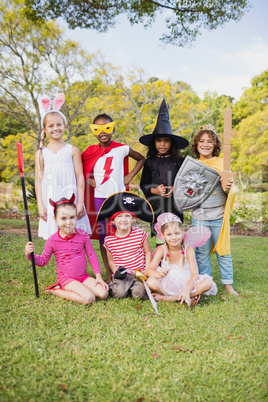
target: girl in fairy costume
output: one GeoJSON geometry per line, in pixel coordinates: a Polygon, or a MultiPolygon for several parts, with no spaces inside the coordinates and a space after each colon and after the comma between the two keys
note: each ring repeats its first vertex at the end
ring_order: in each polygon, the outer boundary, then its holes
{"type": "Polygon", "coordinates": [[[157,248],[149,267],[146,272],[149,277],[147,284],[153,292],[156,300],[169,301],[177,301],[186,302],[189,306],[198,304],[201,294],[214,295],[217,293],[217,287],[209,274],[199,275],[194,250],[196,245],[204,243],[211,235],[210,231],[206,229],[202,230],[191,228],[184,234],[182,224],[180,218],[171,213],[163,213],[158,217],[155,229],[159,238],[166,242],[157,248]]]}

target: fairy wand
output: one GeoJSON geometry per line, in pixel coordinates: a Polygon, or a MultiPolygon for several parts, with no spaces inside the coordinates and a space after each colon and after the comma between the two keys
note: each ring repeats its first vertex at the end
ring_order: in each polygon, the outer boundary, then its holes
{"type": "MultiPolygon", "coordinates": [[[[28,207],[26,193],[25,185],[24,172],[24,165],[22,148],[22,144],[19,142],[17,142],[17,153],[18,165],[20,172],[21,181],[23,196],[25,212],[27,226],[28,236],[29,241],[32,242],[31,229],[30,224],[28,207]]],[[[35,262],[34,258],[34,254],[32,251],[31,255],[32,267],[34,280],[36,297],[39,297],[38,283],[37,278],[35,262]]]]}

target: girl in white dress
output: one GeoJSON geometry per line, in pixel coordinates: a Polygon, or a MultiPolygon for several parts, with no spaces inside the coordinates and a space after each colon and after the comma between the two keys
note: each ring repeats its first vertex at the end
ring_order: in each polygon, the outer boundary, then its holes
{"type": "Polygon", "coordinates": [[[147,283],[150,289],[154,292],[153,294],[156,300],[171,301],[181,301],[181,305],[184,301],[190,306],[198,303],[201,294],[205,293],[215,295],[217,292],[217,286],[213,281],[211,276],[199,274],[194,250],[190,243],[195,247],[205,242],[211,234],[209,230],[202,230],[201,234],[197,228],[190,228],[184,236],[183,232],[182,223],[178,217],[171,213],[164,213],[159,216],[155,228],[159,238],[166,242],[156,249],[150,265],[146,272],[149,277],[147,283]]]}
{"type": "Polygon", "coordinates": [[[64,94],[59,94],[53,102],[53,109],[50,111],[50,102],[49,98],[43,98],[41,101],[45,113],[42,118],[42,128],[40,148],[36,153],[35,160],[35,184],[38,208],[40,217],[39,224],[38,236],[47,239],[59,229],[53,218],[53,209],[49,202],[49,198],[56,200],[64,197],[69,199],[74,192],[75,196],[75,201],[77,208],[77,228],[84,230],[91,235],[91,229],[87,214],[85,213],[84,200],[84,179],[81,158],[79,150],[75,147],[64,142],[63,137],[64,131],[66,127],[66,118],[59,110],[64,102],[64,94]],[[49,141],[48,145],[44,147],[44,140],[47,134],[49,141]]]}

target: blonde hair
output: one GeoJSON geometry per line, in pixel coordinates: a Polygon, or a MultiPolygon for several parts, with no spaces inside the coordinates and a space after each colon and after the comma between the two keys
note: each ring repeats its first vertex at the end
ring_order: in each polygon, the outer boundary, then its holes
{"type": "MultiPolygon", "coordinates": [[[[171,221],[166,223],[161,227],[161,232],[163,237],[164,236],[164,232],[168,229],[170,229],[176,227],[176,226],[183,232],[183,224],[177,221],[171,221]]],[[[185,246],[184,241],[182,238],[181,245],[181,251],[182,253],[181,258],[179,264],[181,269],[183,269],[185,262],[185,246]]],[[[167,242],[165,240],[165,244],[168,249],[169,249],[167,242]]]]}
{"type": "Polygon", "coordinates": [[[44,142],[46,137],[46,134],[44,130],[45,129],[46,119],[48,115],[53,114],[57,114],[62,118],[64,125],[65,123],[65,122],[62,116],[56,111],[52,111],[48,113],[47,113],[44,118],[43,121],[43,128],[41,132],[39,147],[38,154],[38,172],[41,178],[43,177],[44,167],[44,162],[42,150],[44,146],[44,142]]]}

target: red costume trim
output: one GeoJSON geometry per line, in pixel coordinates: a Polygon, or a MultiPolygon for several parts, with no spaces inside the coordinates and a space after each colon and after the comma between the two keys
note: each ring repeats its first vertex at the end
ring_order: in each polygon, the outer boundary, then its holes
{"type": "MultiPolygon", "coordinates": [[[[112,141],[109,147],[101,148],[100,144],[94,145],[89,146],[82,154],[83,171],[84,175],[85,183],[85,191],[84,200],[86,211],[88,215],[91,226],[92,232],[91,239],[98,239],[98,225],[96,221],[96,214],[94,206],[94,188],[85,182],[90,176],[93,177],[93,170],[95,165],[99,158],[110,152],[114,148],[126,145],[112,141]]],[[[128,163],[128,157],[125,157],[124,162],[124,176],[128,174],[129,170],[128,163]]],[[[125,189],[128,190],[128,184],[125,189]]]]}

